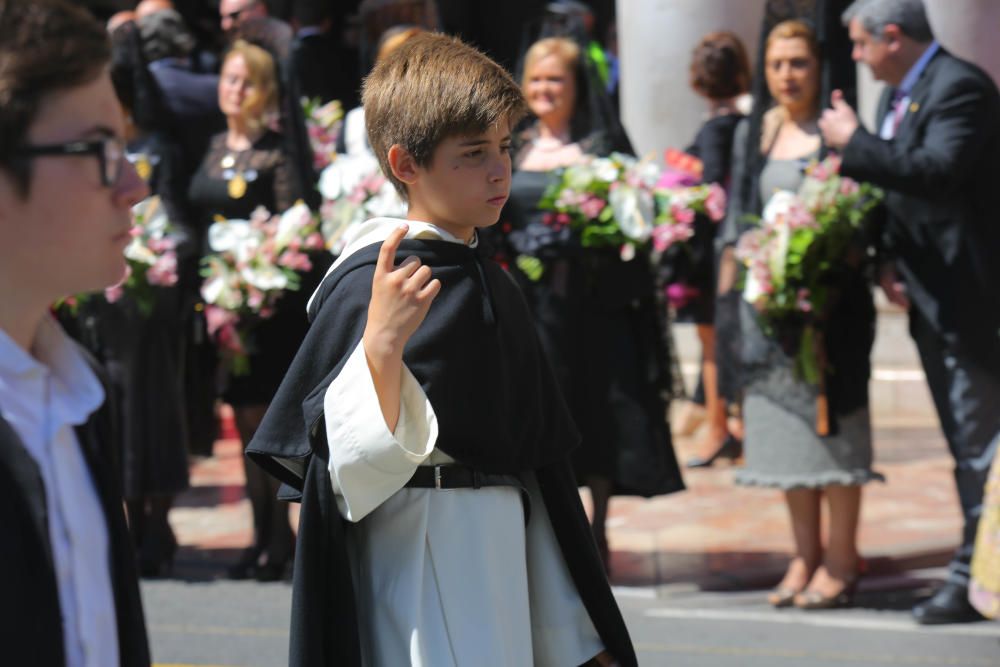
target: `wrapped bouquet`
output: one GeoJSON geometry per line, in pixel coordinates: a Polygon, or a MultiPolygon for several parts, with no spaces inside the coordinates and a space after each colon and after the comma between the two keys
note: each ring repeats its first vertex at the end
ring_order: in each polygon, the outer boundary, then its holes
{"type": "Polygon", "coordinates": [[[300,274],[313,268],[308,252],[324,250],[326,244],[319,230],[319,224],[305,203],[299,203],[281,214],[273,215],[259,207],[248,220],[221,220],[209,227],[208,238],[212,252],[202,260],[202,275],[206,278],[200,291],[206,303],[206,318],[209,332],[230,356],[234,375],[246,374],[249,370],[249,355],[248,335],[256,323],[272,316],[278,301],[285,292],[298,290],[301,283],[300,274]]]}
{"type": "Polygon", "coordinates": [[[822,346],[815,323],[825,317],[831,296],[834,271],[844,268],[850,250],[867,215],[881,199],[882,192],[870,184],[860,184],[839,174],[840,158],[832,156],[810,166],[798,192],[778,191],[766,205],[757,227],[743,234],[737,247],[736,256],[747,268],[742,298],[756,307],[767,330],[793,323],[803,327],[796,355],[796,370],[801,378],[813,385],[821,384],[823,369],[822,346]]]}

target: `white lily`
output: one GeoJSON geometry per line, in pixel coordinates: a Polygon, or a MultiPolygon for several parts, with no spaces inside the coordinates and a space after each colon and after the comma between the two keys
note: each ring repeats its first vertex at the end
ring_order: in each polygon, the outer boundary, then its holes
{"type": "Polygon", "coordinates": [[[649,192],[625,185],[621,185],[612,189],[609,195],[609,203],[612,208],[614,217],[625,236],[630,239],[641,243],[646,241],[651,237],[653,229],[654,205],[652,197],[649,192]]]}

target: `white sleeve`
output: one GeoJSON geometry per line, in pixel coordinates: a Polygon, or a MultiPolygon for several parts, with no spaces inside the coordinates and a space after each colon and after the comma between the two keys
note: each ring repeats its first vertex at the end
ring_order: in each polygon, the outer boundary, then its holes
{"type": "Polygon", "coordinates": [[[527,528],[527,559],[533,652],[536,666],[540,667],[584,664],[605,649],[582,601],[566,565],[564,557],[554,534],[544,501],[533,472],[522,476],[531,498],[531,513],[527,528]]]}
{"type": "Polygon", "coordinates": [[[395,433],[389,431],[383,417],[364,351],[363,343],[359,342],[337,377],[329,386],[324,396],[324,412],[329,453],[329,470],[340,513],[348,520],[357,522],[402,488],[412,476],[416,469],[433,451],[438,433],[436,416],[430,403],[416,379],[404,364],[400,390],[400,414],[395,433]]]}

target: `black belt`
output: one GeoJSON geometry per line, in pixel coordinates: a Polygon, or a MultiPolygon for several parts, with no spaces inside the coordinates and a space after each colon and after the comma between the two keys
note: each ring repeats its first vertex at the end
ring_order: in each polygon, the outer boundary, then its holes
{"type": "Polygon", "coordinates": [[[485,473],[460,465],[438,465],[434,466],[418,466],[414,474],[404,486],[414,488],[426,488],[439,490],[493,487],[504,486],[516,488],[521,492],[526,524],[530,516],[530,496],[523,482],[518,476],[511,474],[499,474],[485,473]]]}

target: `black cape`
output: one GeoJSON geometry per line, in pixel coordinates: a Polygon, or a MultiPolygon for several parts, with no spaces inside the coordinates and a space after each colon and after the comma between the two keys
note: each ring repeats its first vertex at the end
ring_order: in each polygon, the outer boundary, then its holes
{"type": "MultiPolygon", "coordinates": [[[[571,577],[603,643],[622,665],[636,665],[635,652],[601,564],[570,466],[569,453],[580,440],[535,335],[524,299],[510,277],[494,262],[481,259],[475,249],[443,241],[404,240],[397,256],[416,255],[443,285],[421,327],[409,341],[403,359],[433,404],[440,429],[436,446],[461,463],[490,474],[534,471],[571,577]]],[[[381,243],[358,250],[324,280],[310,308],[311,328],[247,451],[249,457],[288,486],[284,497],[302,502],[293,589],[290,665],[361,665],[361,659],[354,594],[345,546],[345,532],[351,526],[338,512],[328,472],[329,448],[322,414],[325,392],[361,339],[366,322],[373,274],[381,243]]]]}

